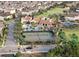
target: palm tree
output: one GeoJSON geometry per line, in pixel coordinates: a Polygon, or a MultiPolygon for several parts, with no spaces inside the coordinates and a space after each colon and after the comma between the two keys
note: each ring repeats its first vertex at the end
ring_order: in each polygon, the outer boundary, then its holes
{"type": "Polygon", "coordinates": [[[78,53],[79,53],[78,51],[77,53],[78,49],[78,44],[79,44],[78,40],[78,36],[77,35],[73,33],[71,36],[71,42],[70,42],[72,50],[73,50],[73,54],[72,52],[73,56],[74,56],[78,55],[79,57],[78,53]]]}
{"type": "Polygon", "coordinates": [[[54,15],[49,15],[48,17],[52,18],[54,22],[55,26],[53,29],[56,34],[57,32],[58,31],[60,27],[59,22],[60,16],[56,14],[52,14],[54,15]]]}

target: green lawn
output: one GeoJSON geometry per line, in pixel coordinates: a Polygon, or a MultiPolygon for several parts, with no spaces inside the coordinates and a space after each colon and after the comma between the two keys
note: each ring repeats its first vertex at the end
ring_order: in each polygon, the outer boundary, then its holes
{"type": "Polygon", "coordinates": [[[64,29],[64,33],[65,32],[68,39],[69,41],[71,34],[75,33],[78,37],[79,39],[79,30],[77,29],[71,29],[73,30],[69,29],[64,29]]]}
{"type": "Polygon", "coordinates": [[[48,15],[57,14],[61,14],[59,13],[63,14],[63,12],[64,8],[54,7],[56,8],[52,8],[46,12],[42,12],[44,13],[36,16],[37,17],[47,17],[48,15]]]}

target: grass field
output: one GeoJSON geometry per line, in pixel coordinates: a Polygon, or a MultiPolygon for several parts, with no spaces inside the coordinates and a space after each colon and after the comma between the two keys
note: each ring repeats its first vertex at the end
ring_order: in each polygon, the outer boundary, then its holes
{"type": "Polygon", "coordinates": [[[73,30],[69,29],[64,29],[63,31],[65,32],[68,39],[69,41],[70,39],[71,34],[73,34],[73,33],[77,35],[79,39],[79,30],[77,29],[71,29],[73,30]]]}
{"type": "Polygon", "coordinates": [[[35,16],[38,17],[47,17],[48,15],[57,14],[63,14],[63,8],[55,7],[56,8],[52,8],[46,12],[43,12],[43,14],[37,15],[35,16]]]}

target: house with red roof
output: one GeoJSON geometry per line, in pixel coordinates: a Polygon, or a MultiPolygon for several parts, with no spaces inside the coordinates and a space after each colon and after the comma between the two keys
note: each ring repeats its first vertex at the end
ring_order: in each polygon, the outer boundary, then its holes
{"type": "Polygon", "coordinates": [[[53,20],[45,17],[41,18],[34,18],[36,17],[32,18],[31,16],[24,16],[26,17],[22,17],[21,22],[23,25],[23,27],[26,31],[26,28],[28,32],[28,30],[33,31],[39,31],[46,30],[46,31],[53,27],[55,25],[53,20]]]}
{"type": "Polygon", "coordinates": [[[24,16],[26,17],[22,17],[21,20],[22,25],[23,23],[27,23],[28,21],[31,22],[32,21],[32,17],[30,16],[24,16]]]}

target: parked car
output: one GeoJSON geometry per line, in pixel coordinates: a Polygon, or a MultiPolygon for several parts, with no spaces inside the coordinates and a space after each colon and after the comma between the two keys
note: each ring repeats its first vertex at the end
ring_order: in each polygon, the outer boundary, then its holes
{"type": "Polygon", "coordinates": [[[32,49],[32,47],[26,47],[26,49],[32,49]]]}

